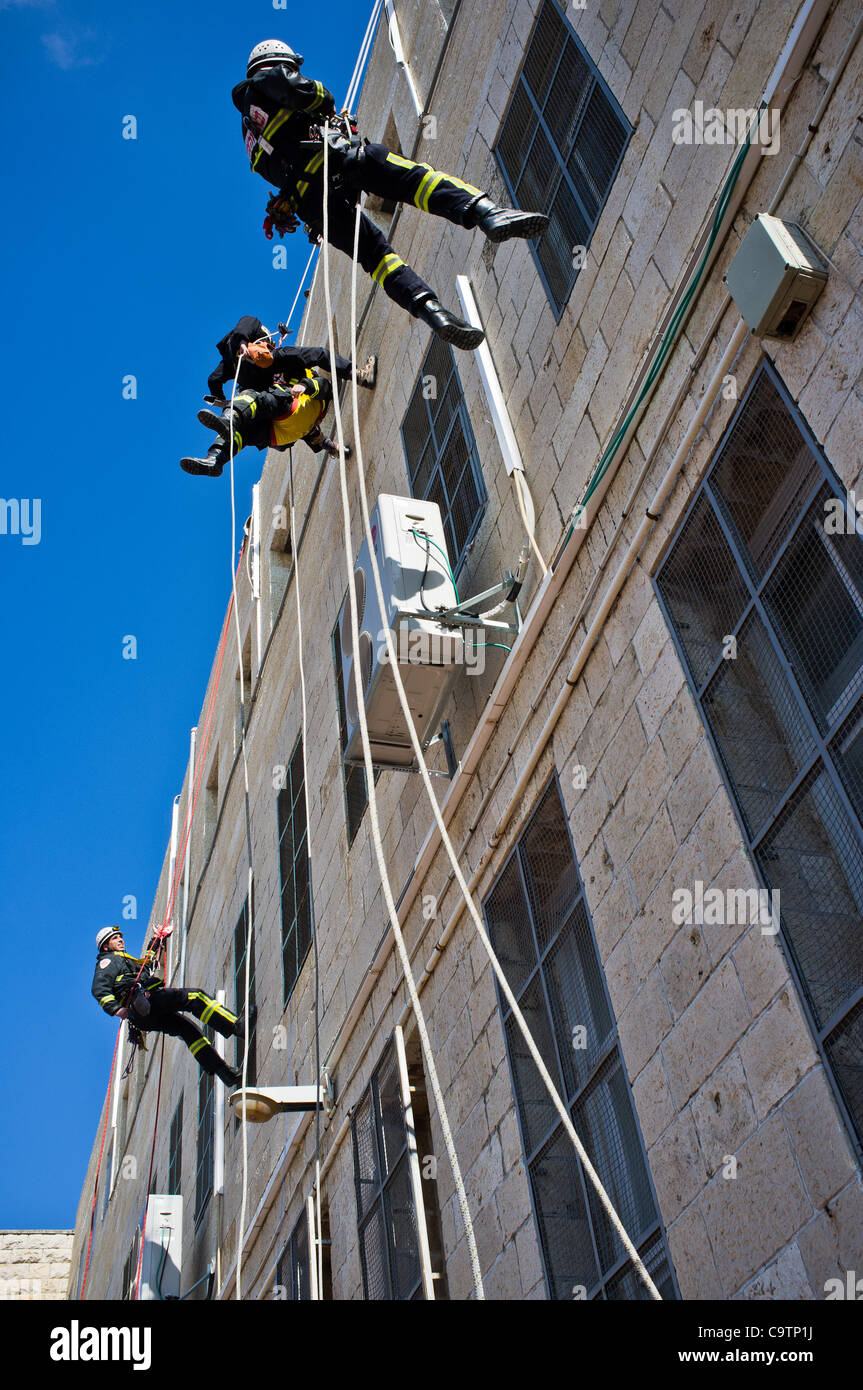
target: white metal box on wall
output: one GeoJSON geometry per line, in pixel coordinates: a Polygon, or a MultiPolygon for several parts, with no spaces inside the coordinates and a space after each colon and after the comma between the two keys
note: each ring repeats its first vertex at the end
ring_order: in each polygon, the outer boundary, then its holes
{"type": "Polygon", "coordinates": [[[141,1300],[155,1300],[176,1299],[180,1298],[182,1267],[182,1233],[183,1199],[181,1195],[149,1195],[145,1227],[140,1296],[141,1300]]]}
{"type": "Polygon", "coordinates": [[[827,281],[827,268],[810,239],[799,226],[762,213],[752,222],[725,276],[726,284],[743,318],[757,336],[791,341],[798,333],[827,281]]]}
{"type": "MultiPolygon", "coordinates": [[[[454,606],[457,600],[449,564],[445,532],[437,503],[381,493],[371,517],[371,528],[384,598],[384,613],[379,608],[367,540],[361,546],[354,573],[359,633],[358,656],[373,762],[384,766],[411,767],[414,754],[388,658],[385,629],[391,632],[409,706],[423,747],[435,736],[457,667],[464,657],[462,633],[446,627],[434,617],[434,610],[454,606]]],[[[355,686],[349,598],[344,600],[339,627],[347,725],[346,762],[361,762],[363,754],[355,686]]]]}

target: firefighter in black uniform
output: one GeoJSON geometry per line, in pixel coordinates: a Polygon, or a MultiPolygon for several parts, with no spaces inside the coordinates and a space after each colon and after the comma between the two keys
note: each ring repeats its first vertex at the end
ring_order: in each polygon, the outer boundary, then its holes
{"type": "MultiPolygon", "coordinates": [[[[330,369],[330,357],[325,347],[275,346],[259,319],[246,316],[217,344],[222,360],[207,379],[211,394],[205,398],[211,405],[229,405],[221,389],[226,382],[233,383],[236,372],[238,391],[234,398],[234,454],[248,444],[260,449],[283,448],[301,438],[315,451],[337,456],[339,448],[317,426],[333,396],[330,384],[316,369],[330,369]]],[[[192,475],[219,476],[230,456],[229,410],[219,417],[210,409],[198,411],[198,419],[220,436],[203,458],[188,457],[181,460],[181,467],[192,475]]],[[[373,390],[377,375],[377,358],[371,355],[357,375],[359,385],[373,390]]],[[[336,378],[347,381],[352,375],[351,361],[335,355],[336,378]]]]}
{"type": "MultiPolygon", "coordinates": [[[[226,404],[224,387],[232,385],[240,358],[237,390],[267,391],[279,375],[286,380],[297,380],[309,367],[330,370],[330,354],[324,346],[274,345],[273,337],[258,319],[252,316],[243,316],[229,333],[224,336],[216,346],[221,360],[208,379],[209,395],[204,398],[208,405],[226,404]]],[[[372,390],[376,381],[377,358],[371,355],[357,374],[358,384],[372,390]]],[[[352,372],[351,361],[335,354],[336,377],[340,380],[350,380],[352,372]]]]}
{"type": "MultiPolygon", "coordinates": [[[[319,423],[332,399],[332,388],[329,380],[309,368],[300,379],[274,383],[266,392],[245,391],[233,397],[233,450],[234,458],[245,445],[252,445],[260,450],[269,448],[282,449],[301,439],[315,452],[325,452],[331,457],[338,457],[338,445],[320,430],[319,423]]],[[[203,458],[182,458],[181,467],[189,474],[219,476],[231,455],[231,432],[232,410],[229,404],[221,416],[210,410],[199,410],[198,419],[220,436],[203,458]]],[[[345,456],[351,457],[350,445],[345,444],[345,456]]]]}
{"type": "MultiPolygon", "coordinates": [[[[258,44],[249,55],[246,78],[233,89],[232,98],[243,119],[244,140],[252,169],[281,191],[267,206],[275,225],[293,228],[299,218],[316,238],[323,235],[323,170],[322,122],[336,113],[334,97],[322,84],[299,75],[303,58],[282,41],[273,39],[258,44]]],[[[547,216],[498,207],[479,189],[455,177],[390,152],[385,146],[357,138],[344,120],[330,135],[329,169],[328,238],[333,247],[353,256],[355,204],[358,189],[398,202],[411,202],[418,208],[470,229],[479,226],[491,241],[500,242],[515,236],[533,239],[549,225],[547,216]]],[[[394,251],[372,220],[362,213],[359,236],[358,261],[394,301],[455,346],[472,349],[481,343],[485,334],[442,307],[432,289],[394,251]]]]}
{"type": "MultiPolygon", "coordinates": [[[[159,940],[154,936],[143,961],[126,953],[122,931],[116,927],[106,927],[97,934],[97,961],[91,992],[106,1013],[126,1019],[142,1032],[156,1031],[183,1038],[204,1073],[217,1076],[228,1086],[235,1087],[241,1084],[242,1072],[220,1057],[196,1023],[184,1015],[189,1012],[227,1037],[243,1037],[246,1030],[243,1021],[201,990],[166,988],[163,980],[151,967],[159,940]]],[[[168,936],[174,928],[168,928],[161,936],[168,936]]]]}

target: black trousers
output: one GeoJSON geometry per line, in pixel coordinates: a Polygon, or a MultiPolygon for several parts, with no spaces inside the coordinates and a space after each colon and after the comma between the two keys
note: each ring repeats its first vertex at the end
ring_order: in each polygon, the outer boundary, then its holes
{"type": "MultiPolygon", "coordinates": [[[[348,188],[333,185],[333,178],[350,177],[352,186],[390,201],[409,202],[421,210],[463,226],[473,225],[467,208],[483,191],[458,178],[392,153],[382,144],[366,143],[360,160],[350,164],[351,174],[341,175],[346,162],[337,154],[331,151],[329,166],[331,188],[328,206],[328,240],[333,247],[353,257],[355,208],[348,188]]],[[[381,230],[364,212],[360,221],[358,257],[361,266],[399,306],[415,313],[415,300],[420,295],[434,293],[425,281],[395,253],[381,230]]],[[[303,162],[293,166],[287,187],[299,217],[319,235],[323,234],[323,152],[319,149],[303,162]]]]}
{"type": "MultiPolygon", "coordinates": [[[[277,383],[264,392],[242,392],[234,397],[234,418],[235,452],[244,447],[251,446],[261,450],[271,447],[271,424],[289,413],[294,397],[290,388],[277,383]]],[[[320,451],[323,436],[317,423],[301,438],[313,450],[320,451]]],[[[230,402],[223,410],[223,418],[228,419],[230,415],[230,402]]]]}
{"type": "Polygon", "coordinates": [[[163,987],[146,992],[151,1009],[147,1017],[141,1017],[133,1007],[129,1010],[130,1019],[141,1032],[159,1032],[178,1037],[184,1041],[204,1072],[218,1076],[228,1084],[234,1084],[235,1077],[229,1064],[219,1056],[198,1025],[185,1013],[191,1013],[204,1024],[209,1024],[225,1037],[236,1036],[235,1028],[237,1016],[202,991],[163,987]]]}

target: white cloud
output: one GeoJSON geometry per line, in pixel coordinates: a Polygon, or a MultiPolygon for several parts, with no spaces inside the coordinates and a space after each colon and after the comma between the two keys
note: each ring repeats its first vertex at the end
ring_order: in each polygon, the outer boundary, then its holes
{"type": "Polygon", "coordinates": [[[96,30],[88,29],[75,34],[62,35],[57,33],[42,34],[42,42],[49,60],[64,70],[95,65],[102,61],[103,54],[96,55],[86,49],[97,36],[96,30]]]}

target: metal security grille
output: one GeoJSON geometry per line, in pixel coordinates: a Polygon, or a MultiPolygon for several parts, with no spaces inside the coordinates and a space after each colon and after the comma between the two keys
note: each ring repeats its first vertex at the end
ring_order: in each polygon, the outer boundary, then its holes
{"type": "MultiPolygon", "coordinates": [[[[214,1084],[213,1077],[201,1071],[199,1078],[198,1091],[198,1130],[197,1139],[195,1220],[198,1221],[212,1192],[214,1172],[214,1084]]],[[[212,1031],[207,1029],[209,1035],[212,1031]]]]}
{"type": "Polygon", "coordinates": [[[180,1195],[182,1191],[182,1136],[183,1114],[183,1096],[182,1093],[171,1120],[169,1143],[168,1174],[167,1194],[172,1195],[180,1195]]]}
{"type": "MultiPolygon", "coordinates": [[[[355,837],[368,803],[368,794],[365,770],[363,766],[356,764],[347,765],[342,762],[346,808],[346,815],[349,847],[355,837]]],[[[339,733],[342,756],[347,747],[347,721],[339,623],[337,623],[331,638],[334,656],[339,722],[339,733]]],[[[376,770],[375,777],[376,785],[380,774],[376,770]]]]}
{"type": "Polygon", "coordinates": [[[656,579],[656,588],[738,812],[754,860],[766,888],[779,891],[780,935],[818,1047],[858,1146],[863,1142],[863,1014],[863,544],[848,516],[843,491],[771,365],[760,365],[656,579]]]}
{"type": "Polygon", "coordinates": [[[619,168],[632,128],[564,17],[557,0],[544,0],[494,151],[511,198],[522,209],[548,213],[551,222],[542,237],[531,244],[545,288],[559,319],[582,264],[574,250],[588,245],[619,168]]]}
{"type": "Polygon", "coordinates": [[[283,1003],[287,1004],[311,945],[313,928],[304,784],[302,739],[297,742],[286,770],[286,786],[280,791],[277,799],[280,875],[280,900],[283,978],[283,1003]]]}
{"type": "MultiPolygon", "coordinates": [[[[617,1043],[617,1031],[592,930],[557,781],[552,781],[483,905],[489,930],[508,980],[544,1060],[570,1110],[572,1120],[611,1199],[664,1298],[677,1296],[628,1083],[617,1043]]],[[[550,1298],[573,1299],[582,1289],[586,1298],[646,1298],[646,1293],[583,1172],[509,1008],[499,993],[508,1057],[548,1289],[550,1298]]]]}
{"type": "Polygon", "coordinates": [[[412,1117],[405,1114],[396,1037],[390,1040],[368,1088],[352,1115],[352,1125],[359,1240],[364,1296],[368,1300],[421,1300],[426,1296],[420,1243],[427,1249],[424,1214],[420,1206],[419,1215],[424,1227],[420,1232],[415,1192],[419,1179],[416,1148],[408,1139],[413,1133],[412,1117]]]}
{"type": "MultiPolygon", "coordinates": [[[[248,930],[248,898],[244,904],[235,928],[234,939],[234,971],[235,1007],[238,1014],[243,1013],[245,1004],[246,976],[246,946],[248,930]]],[[[256,1025],[249,1029],[247,1072],[247,1084],[255,1086],[257,1079],[256,1025]]],[[[256,1004],[256,983],[255,940],[253,935],[251,946],[251,959],[249,977],[249,1007],[251,1015],[256,1004]]],[[[235,1064],[237,1068],[242,1069],[245,1046],[245,1036],[237,1039],[235,1064]]],[[[240,1123],[236,1120],[235,1127],[240,1123]]]]}
{"type": "Polygon", "coordinates": [[[278,1298],[288,1301],[312,1301],[312,1289],[308,1213],[304,1205],[302,1213],[293,1230],[281,1258],[278,1262],[276,1272],[276,1283],[279,1291],[278,1298]]]}
{"type": "Polygon", "coordinates": [[[458,570],[482,518],[487,498],[477,451],[451,347],[440,338],[433,337],[402,424],[402,436],[412,495],[436,503],[440,508],[454,573],[458,570]]]}

